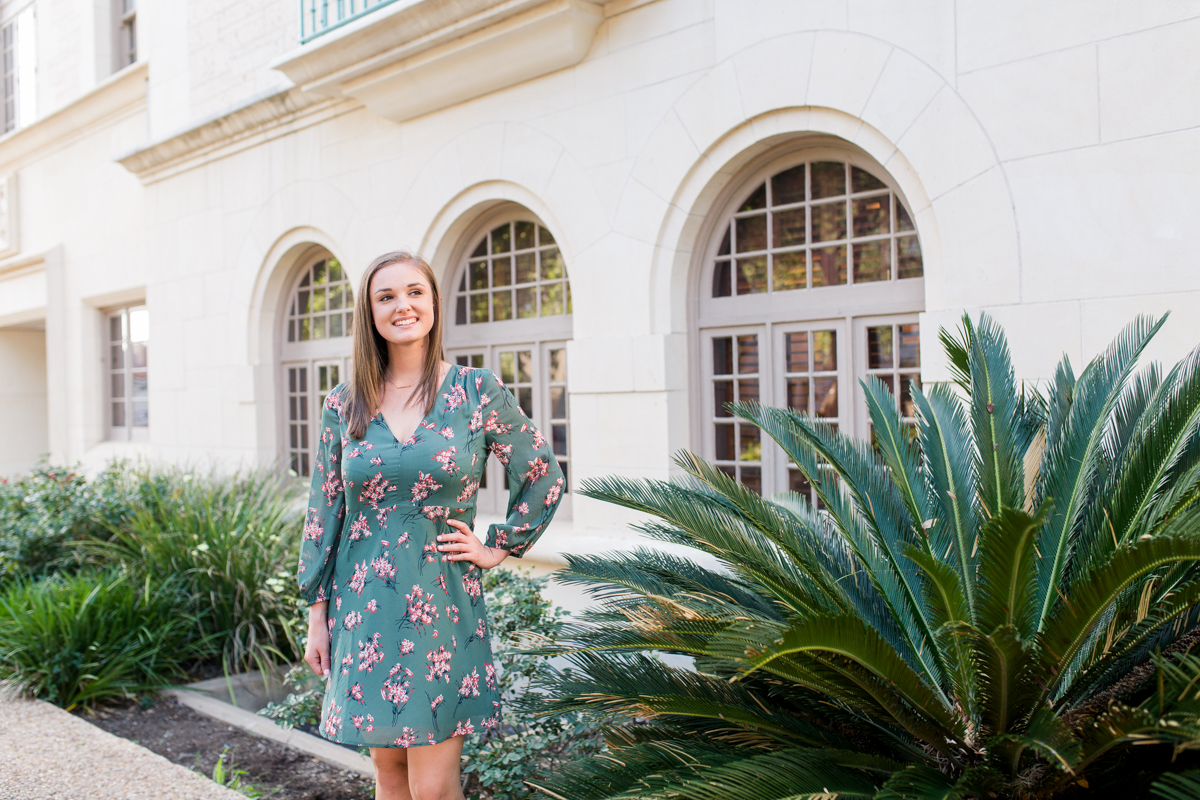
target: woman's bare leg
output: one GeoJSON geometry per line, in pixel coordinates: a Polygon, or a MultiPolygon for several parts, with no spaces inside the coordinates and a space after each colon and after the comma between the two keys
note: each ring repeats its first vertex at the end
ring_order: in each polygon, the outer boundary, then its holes
{"type": "MultiPolygon", "coordinates": [[[[411,748],[408,752],[409,784],[413,800],[465,800],[461,788],[460,764],[464,738],[457,736],[436,745],[411,748]]],[[[376,800],[384,800],[378,794],[376,800]]]]}
{"type": "Polygon", "coordinates": [[[370,752],[376,775],[376,800],[414,800],[409,788],[410,780],[408,750],[401,748],[371,748],[370,752]]]}

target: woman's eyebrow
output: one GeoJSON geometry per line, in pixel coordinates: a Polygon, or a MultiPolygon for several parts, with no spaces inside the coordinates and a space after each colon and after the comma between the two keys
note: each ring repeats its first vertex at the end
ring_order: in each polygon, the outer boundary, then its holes
{"type": "MultiPolygon", "coordinates": [[[[382,292],[395,291],[389,287],[380,287],[373,291],[377,294],[382,292]]],[[[422,287],[425,285],[420,282],[414,282],[407,285],[407,288],[418,287],[422,287]]]]}

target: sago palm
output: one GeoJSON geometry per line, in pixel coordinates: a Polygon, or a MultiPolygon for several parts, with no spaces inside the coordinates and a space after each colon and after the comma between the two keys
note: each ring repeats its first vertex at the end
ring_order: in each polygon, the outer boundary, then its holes
{"type": "Polygon", "coordinates": [[[1135,371],[1139,356],[1165,320],[1137,319],[1077,377],[1065,357],[1042,392],[1017,386],[1003,332],[985,316],[956,335],[942,334],[956,381],[912,391],[918,411],[915,432],[905,427],[889,389],[873,377],[863,384],[875,443],[858,441],[805,414],[754,404],[732,404],[731,411],[767,431],[812,485],[819,504],[792,493],[765,499],[689,453],[677,459],[687,476],[674,482],[613,478],[585,481],[583,494],[649,514],[641,529],[654,538],[708,553],[706,563],[650,549],[601,557],[570,557],[564,580],[584,584],[599,604],[546,648],[574,662],[549,687],[553,712],[580,710],[605,720],[609,750],[536,784],[551,796],[576,800],[651,798],[762,800],[834,795],[848,798],[1057,797],[1104,787],[1145,793],[1159,773],[1172,772],[1152,789],[1166,798],[1200,784],[1185,750],[1200,746],[1200,660],[1187,655],[1200,608],[1200,361],[1195,353],[1165,374],[1154,364],[1135,371]]]}

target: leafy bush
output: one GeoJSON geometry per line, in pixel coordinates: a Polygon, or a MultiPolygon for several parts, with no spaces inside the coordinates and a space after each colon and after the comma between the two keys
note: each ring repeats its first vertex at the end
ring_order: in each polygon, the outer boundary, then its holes
{"type": "Polygon", "coordinates": [[[15,576],[33,577],[60,571],[75,571],[84,564],[77,542],[104,535],[106,523],[114,523],[126,510],[126,499],[119,490],[121,465],[115,465],[90,482],[78,471],[42,463],[28,473],[9,479],[0,479],[0,582],[15,576]]]}
{"type": "MultiPolygon", "coordinates": [[[[537,719],[530,713],[528,694],[551,673],[547,658],[533,655],[521,647],[532,634],[541,637],[557,633],[562,624],[563,611],[541,595],[547,581],[517,570],[495,569],[485,571],[484,588],[493,656],[503,703],[501,722],[496,728],[468,737],[464,747],[463,766],[465,796],[496,800],[523,800],[534,795],[525,782],[540,770],[553,768],[568,760],[597,752],[601,745],[596,729],[575,712],[537,719]]],[[[313,678],[306,665],[293,668],[284,679],[296,690],[280,703],[270,705],[258,713],[272,719],[284,727],[315,727],[320,720],[325,682],[311,689],[313,678]]],[[[304,621],[307,625],[307,608],[303,609],[304,621]]]]}
{"type": "Polygon", "coordinates": [[[52,576],[36,580],[14,579],[0,593],[0,679],[22,691],[68,709],[108,698],[127,696],[167,685],[184,675],[184,668],[207,649],[208,643],[198,636],[195,616],[183,611],[188,601],[177,578],[134,580],[129,574],[112,571],[86,572],[72,576],[52,576]]]}
{"type": "Polygon", "coordinates": [[[295,482],[263,472],[250,472],[228,477],[199,475],[181,470],[140,468],[129,474],[136,500],[120,522],[108,525],[109,540],[91,545],[89,549],[102,559],[122,565],[138,576],[179,576],[191,600],[201,629],[228,671],[260,667],[296,657],[294,613],[297,599],[294,584],[294,542],[302,525],[303,509],[297,502],[304,487],[295,482]]]}
{"type": "MultiPolygon", "coordinates": [[[[1200,659],[1184,654],[1200,633],[1200,350],[1165,374],[1156,364],[1135,372],[1136,360],[1162,323],[1138,319],[1077,377],[1065,358],[1044,395],[1017,387],[1003,333],[987,316],[943,338],[958,384],[912,388],[918,418],[913,442],[890,391],[874,377],[863,385],[875,447],[801,413],[753,404],[730,404],[731,412],[768,432],[810,482],[823,510],[796,493],[763,498],[689,453],[677,458],[687,477],[673,482],[612,478],[585,482],[584,494],[646,513],[649,536],[702,551],[720,563],[719,570],[650,549],[601,557],[571,557],[566,578],[587,587],[603,604],[564,629],[559,645],[579,672],[557,676],[548,713],[581,712],[604,727],[611,752],[536,780],[555,797],[576,800],[653,798],[758,800],[834,795],[844,798],[1056,798],[1101,785],[1113,796],[1144,797],[1161,774],[1195,766],[1200,740],[1200,659]],[[695,670],[673,668],[652,656],[659,651],[694,658],[695,670]]],[[[1194,771],[1156,784],[1159,796],[1182,796],[1197,782],[1194,771]]]]}

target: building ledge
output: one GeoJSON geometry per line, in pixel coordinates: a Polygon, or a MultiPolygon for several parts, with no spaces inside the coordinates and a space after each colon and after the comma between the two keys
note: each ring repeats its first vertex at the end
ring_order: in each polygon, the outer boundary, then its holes
{"type": "Polygon", "coordinates": [[[126,67],[74,101],[27,126],[0,137],[0,173],[8,172],[32,155],[57,144],[89,133],[104,120],[127,113],[130,108],[145,107],[148,63],[143,61],[126,67]]]}
{"type": "Polygon", "coordinates": [[[283,72],[302,90],[331,97],[354,97],[379,115],[397,121],[403,121],[575,65],[585,57],[604,15],[601,0],[403,0],[394,2],[315,39],[277,60],[270,66],[283,72]]]}

